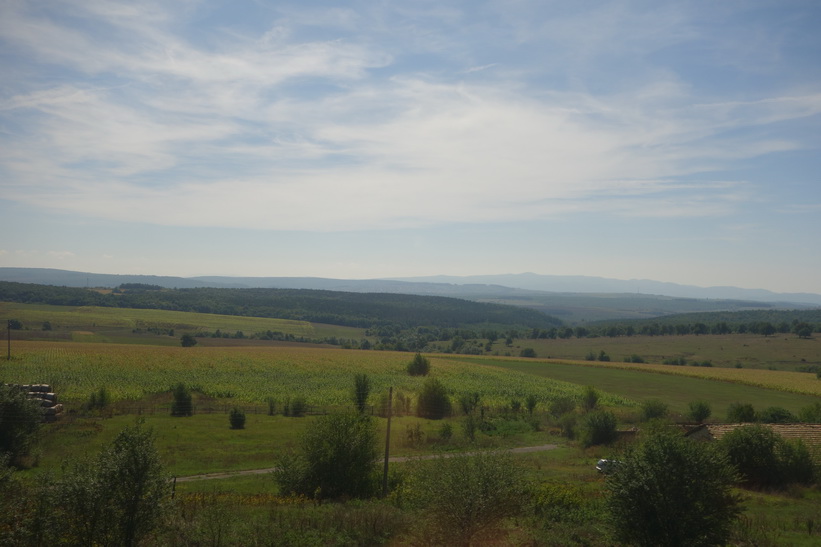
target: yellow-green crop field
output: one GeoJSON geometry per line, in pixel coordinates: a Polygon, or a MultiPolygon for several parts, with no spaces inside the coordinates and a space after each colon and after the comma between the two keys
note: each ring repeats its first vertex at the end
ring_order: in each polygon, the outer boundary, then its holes
{"type": "MultiPolygon", "coordinates": [[[[281,402],[293,397],[304,397],[308,404],[321,406],[350,404],[354,374],[365,373],[372,379],[373,393],[386,392],[389,386],[408,394],[420,391],[424,378],[408,376],[405,366],[413,356],[407,353],[308,347],[175,347],[111,344],[17,341],[13,359],[0,365],[0,377],[4,382],[25,383],[49,383],[64,401],[84,402],[92,392],[104,385],[115,400],[133,399],[168,391],[172,385],[182,382],[209,397],[226,398],[239,402],[262,404],[269,396],[281,402]]],[[[476,392],[489,405],[508,405],[512,399],[523,400],[531,393],[545,401],[561,395],[579,396],[584,386],[478,364],[448,360],[431,356],[432,375],[438,378],[455,394],[476,392]]],[[[609,406],[632,405],[632,401],[616,395],[604,394],[602,403],[609,406]]]]}

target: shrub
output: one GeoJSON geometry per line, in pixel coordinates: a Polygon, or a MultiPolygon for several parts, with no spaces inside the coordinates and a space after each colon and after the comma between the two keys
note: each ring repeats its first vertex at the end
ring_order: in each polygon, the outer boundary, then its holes
{"type": "Polygon", "coordinates": [[[525,405],[528,412],[528,414],[532,416],[538,403],[538,397],[534,394],[528,394],[525,401],[525,405]]]}
{"type": "Polygon", "coordinates": [[[16,387],[0,385],[0,457],[6,452],[12,465],[22,465],[24,457],[28,456],[37,439],[43,417],[43,412],[41,406],[36,400],[28,398],[26,393],[16,387]]]}
{"type": "Polygon", "coordinates": [[[153,440],[153,434],[139,425],[125,429],[116,437],[111,446],[102,451],[96,460],[76,463],[56,485],[56,499],[53,505],[58,510],[59,540],[72,545],[112,545],[135,546],[159,526],[164,512],[170,484],[166,476],[153,440]]]}
{"type": "Polygon", "coordinates": [[[601,350],[598,356],[598,361],[604,362],[608,362],[610,361],[610,357],[603,351],[605,350],[601,350]]]}
{"type": "Polygon", "coordinates": [[[437,378],[429,378],[424,383],[420,394],[417,401],[417,416],[429,419],[440,419],[451,414],[452,409],[450,399],[444,386],[437,378]]]}
{"type": "Polygon", "coordinates": [[[453,433],[453,429],[452,424],[448,422],[443,422],[439,430],[439,438],[446,442],[452,438],[453,433]]]}
{"type": "Polygon", "coordinates": [[[688,406],[689,410],[688,417],[696,423],[703,423],[711,414],[711,408],[708,402],[702,401],[691,401],[688,406]]]}
{"type": "Polygon", "coordinates": [[[244,429],[246,420],[246,416],[244,411],[237,407],[231,409],[229,416],[230,429],[244,429]]]}
{"type": "Polygon", "coordinates": [[[641,407],[641,414],[644,421],[663,418],[667,416],[670,407],[660,399],[649,399],[642,402],[641,407]]]}
{"type": "Polygon", "coordinates": [[[182,347],[193,347],[198,343],[195,337],[189,333],[184,333],[180,339],[182,347]]]}
{"type": "Polygon", "coordinates": [[[721,447],[726,451],[729,460],[737,469],[744,483],[751,487],[761,487],[782,488],[792,483],[811,484],[815,479],[815,466],[810,452],[802,442],[787,442],[767,426],[756,424],[740,427],[724,435],[720,442],[721,447]]]}
{"type": "Polygon", "coordinates": [[[449,457],[440,456],[432,461],[418,463],[405,485],[404,494],[409,503],[423,512],[425,516],[424,522],[431,527],[432,541],[437,544],[470,544],[484,530],[495,526],[500,520],[517,512],[526,490],[523,475],[510,455],[502,453],[481,452],[449,457]]]}
{"type": "Polygon", "coordinates": [[[193,416],[193,411],[192,396],[190,391],[183,383],[179,383],[172,388],[172,393],[173,399],[171,407],[171,416],[193,416]]]}
{"type": "Polygon", "coordinates": [[[110,396],[105,387],[101,387],[90,395],[85,407],[88,410],[104,410],[110,403],[110,396]]]}
{"type": "Polygon", "coordinates": [[[608,476],[606,486],[608,493],[607,504],[617,540],[621,542],[643,546],[667,545],[672,546],[724,545],[728,543],[732,524],[740,512],[740,498],[731,492],[736,476],[723,454],[707,444],[693,442],[674,432],[659,430],[633,448],[629,449],[614,473],[608,476]]]}
{"type": "Polygon", "coordinates": [[[617,436],[616,429],[617,421],[615,415],[611,412],[602,410],[598,410],[589,413],[584,416],[580,427],[580,441],[585,448],[596,445],[609,444],[616,440],[617,436]]]}
{"type": "Polygon", "coordinates": [[[550,401],[548,411],[554,418],[557,418],[575,410],[576,404],[572,397],[563,396],[550,401]]]}
{"type": "Polygon", "coordinates": [[[756,421],[756,414],[752,405],[748,403],[736,403],[731,404],[728,408],[727,415],[727,421],[735,423],[748,423],[756,421]]]}
{"type": "Polygon", "coordinates": [[[578,417],[574,412],[568,412],[559,417],[557,423],[561,430],[561,435],[570,439],[575,438],[576,428],[578,417]]]}
{"type": "Polygon", "coordinates": [[[599,395],[596,389],[591,386],[587,386],[582,396],[581,404],[583,409],[587,412],[591,411],[595,409],[598,403],[599,395]]]}
{"type": "Polygon", "coordinates": [[[410,376],[425,376],[429,374],[430,368],[430,361],[419,353],[416,353],[412,361],[407,366],[407,371],[410,376]]]}
{"type": "Polygon", "coordinates": [[[759,413],[758,420],[763,423],[794,423],[798,421],[797,417],[787,410],[781,407],[768,407],[759,413]]]}
{"type": "Polygon", "coordinates": [[[803,408],[802,408],[800,412],[800,421],[807,423],[821,423],[821,402],[816,402],[811,405],[803,408]]]}
{"type": "Polygon", "coordinates": [[[465,415],[471,414],[475,409],[479,407],[480,401],[480,395],[477,391],[472,393],[466,393],[462,394],[459,398],[459,404],[462,411],[465,415]]]}
{"type": "Polygon", "coordinates": [[[267,396],[266,401],[268,408],[267,415],[271,416],[275,415],[276,409],[276,400],[272,397],[268,397],[267,396]]]}
{"type": "Polygon", "coordinates": [[[366,374],[362,373],[356,375],[352,397],[356,408],[359,413],[364,413],[366,409],[367,401],[371,388],[371,383],[369,378],[366,374]]]}
{"type": "Polygon", "coordinates": [[[375,494],[379,483],[377,471],[376,427],[373,418],[356,413],[343,413],[320,416],[305,433],[301,440],[301,450],[298,454],[284,453],[278,459],[278,466],[274,474],[282,492],[288,495],[303,495],[318,499],[362,498],[375,494]]]}
{"type": "Polygon", "coordinates": [[[307,401],[302,397],[297,397],[292,400],[287,400],[283,407],[283,415],[289,417],[304,417],[308,409],[307,401]]]}
{"type": "Polygon", "coordinates": [[[529,347],[527,348],[523,348],[520,352],[520,357],[530,358],[534,358],[538,356],[537,355],[534,349],[529,347]]]}

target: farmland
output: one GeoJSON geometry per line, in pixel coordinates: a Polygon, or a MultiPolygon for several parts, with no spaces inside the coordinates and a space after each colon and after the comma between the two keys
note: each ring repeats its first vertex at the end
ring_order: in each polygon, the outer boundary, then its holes
{"type": "MultiPolygon", "coordinates": [[[[195,347],[180,347],[179,334],[186,331],[276,331],[302,337],[335,336],[366,337],[365,329],[286,320],[171,311],[48,306],[4,303],[0,311],[19,318],[27,328],[13,332],[12,359],[0,361],[0,379],[9,383],[50,383],[68,410],[64,418],[45,427],[34,467],[19,473],[23,481],[38,482],[43,474],[60,473],[64,462],[94,455],[137,418],[153,430],[156,444],[168,473],[179,476],[271,468],[282,451],[299,446],[299,438],[318,419],[313,414],[350,408],[353,376],[365,372],[373,385],[368,408],[378,415],[380,400],[391,386],[396,398],[410,401],[393,420],[391,455],[409,456],[469,450],[558,444],[558,451],[517,456],[524,472],[543,489],[561,488],[580,498],[591,519],[600,519],[603,482],[592,467],[598,458],[618,455],[621,445],[583,448],[561,436],[558,422],[546,412],[550,402],[564,396],[580,402],[585,386],[594,386],[600,394],[599,406],[615,413],[622,429],[637,426],[641,401],[660,398],[669,404],[673,419],[682,419],[690,402],[704,399],[712,405],[713,419],[720,422],[732,402],[750,402],[757,408],[780,407],[795,413],[821,400],[821,382],[814,373],[794,371],[797,367],[817,365],[817,339],[744,335],[533,340],[518,337],[509,345],[498,339],[484,355],[428,353],[433,376],[444,384],[457,409],[442,421],[414,417],[413,404],[426,379],[407,375],[406,366],[414,354],[406,352],[345,349],[339,346],[287,343],[244,338],[199,338],[195,347]],[[463,394],[477,394],[483,406],[484,429],[472,440],[467,439],[457,402],[463,394]],[[169,415],[170,387],[182,381],[194,391],[194,416],[180,419],[169,415]],[[713,360],[714,367],[618,362],[621,357],[635,354],[654,360],[684,354],[690,359],[713,360]],[[113,400],[106,410],[91,412],[82,409],[91,394],[104,386],[113,400]],[[283,416],[284,404],[302,397],[311,409],[307,418],[283,416]],[[245,430],[228,429],[227,410],[242,407],[248,416],[245,430]],[[513,409],[531,395],[538,403],[532,416],[513,409]],[[585,353],[607,351],[614,359],[609,362],[584,360],[585,353]],[[524,347],[535,347],[538,358],[515,357],[524,347]],[[51,331],[36,328],[48,320],[51,331]],[[269,401],[274,403],[274,415],[269,415],[269,401]]],[[[222,514],[250,520],[290,502],[300,511],[318,511],[280,497],[271,475],[179,483],[180,502],[194,504],[198,515],[222,514]]],[[[737,536],[755,542],[764,537],[771,544],[810,544],[818,535],[806,532],[805,519],[819,519],[816,490],[793,490],[790,496],[754,493],[737,536]]],[[[337,507],[345,523],[358,523],[357,511],[400,519],[406,514],[388,502],[337,507]]],[[[603,531],[566,523],[568,538],[587,533],[591,544],[607,541],[603,531]]],[[[521,521],[510,537],[531,533],[549,545],[556,531],[543,532],[521,521]]],[[[314,529],[328,525],[327,516],[312,516],[314,529]]],[[[386,419],[377,418],[380,439],[385,435],[386,419]]],[[[395,524],[392,533],[409,534],[407,526],[395,524]]]]}

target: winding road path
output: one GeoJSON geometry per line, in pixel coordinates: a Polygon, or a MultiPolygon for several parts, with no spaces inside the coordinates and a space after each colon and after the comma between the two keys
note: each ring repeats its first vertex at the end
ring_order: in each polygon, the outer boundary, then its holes
{"type": "MultiPolygon", "coordinates": [[[[187,482],[203,480],[219,479],[242,476],[265,474],[273,472],[276,468],[265,468],[261,469],[244,470],[229,472],[220,472],[178,477],[175,478],[176,482],[187,482]]],[[[475,454],[476,452],[461,452],[457,453],[451,453],[416,456],[409,456],[393,457],[389,458],[389,463],[405,462],[413,460],[422,460],[433,459],[439,457],[452,457],[464,455],[475,454]]],[[[517,454],[548,451],[560,447],[556,444],[547,444],[545,445],[513,448],[504,450],[506,452],[517,454]]]]}

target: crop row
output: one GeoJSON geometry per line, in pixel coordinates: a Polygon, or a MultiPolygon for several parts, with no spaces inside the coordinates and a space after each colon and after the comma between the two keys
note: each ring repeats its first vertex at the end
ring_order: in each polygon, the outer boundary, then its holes
{"type": "MultiPolygon", "coordinates": [[[[282,401],[299,396],[312,405],[336,405],[349,403],[354,374],[365,372],[371,378],[374,395],[387,390],[389,386],[405,393],[417,393],[425,379],[406,374],[406,365],[411,357],[408,353],[363,351],[297,347],[197,347],[191,348],[103,344],[19,342],[15,358],[1,365],[2,380],[17,383],[50,383],[68,401],[82,401],[103,385],[115,400],[138,399],[150,394],[165,392],[175,383],[182,382],[208,396],[262,404],[269,397],[282,401]]],[[[579,398],[583,386],[477,364],[431,357],[432,375],[440,379],[453,394],[478,393],[488,405],[506,405],[515,399],[522,400],[531,394],[544,401],[565,395],[579,398]]],[[[621,397],[604,394],[602,403],[608,405],[631,405],[631,401],[621,397]]]]}

